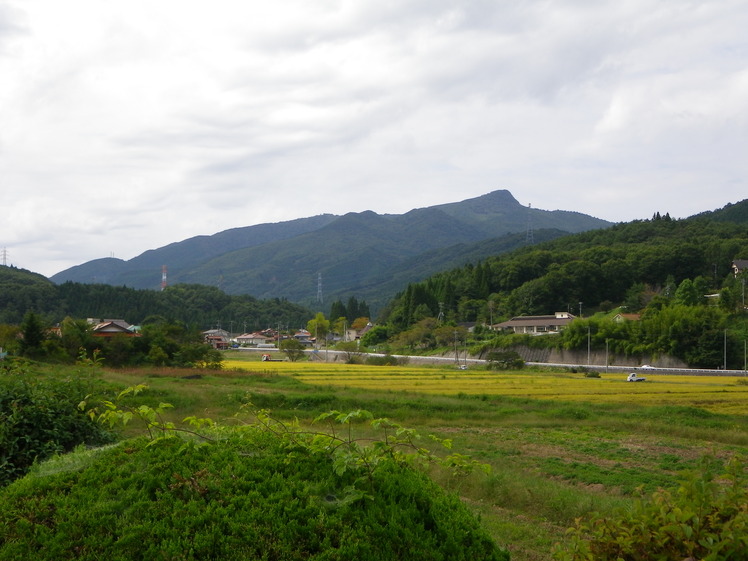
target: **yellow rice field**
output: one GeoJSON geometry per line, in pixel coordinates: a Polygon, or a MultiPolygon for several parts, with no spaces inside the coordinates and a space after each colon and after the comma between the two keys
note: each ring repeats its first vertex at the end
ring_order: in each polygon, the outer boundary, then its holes
{"type": "Polygon", "coordinates": [[[748,414],[748,379],[737,376],[688,376],[646,372],[647,381],[642,383],[626,383],[626,373],[603,373],[600,378],[585,378],[583,374],[534,371],[506,372],[493,372],[477,370],[458,371],[451,367],[423,367],[415,366],[395,367],[299,362],[249,362],[245,360],[226,360],[225,368],[293,376],[304,383],[322,386],[339,386],[356,388],[449,395],[461,394],[476,395],[498,395],[525,398],[598,403],[636,403],[642,405],[672,405],[698,407],[715,413],[734,414],[748,414]]]}

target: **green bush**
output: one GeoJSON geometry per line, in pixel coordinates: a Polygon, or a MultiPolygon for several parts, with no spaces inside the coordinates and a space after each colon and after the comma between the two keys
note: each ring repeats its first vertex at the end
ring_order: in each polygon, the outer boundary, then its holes
{"type": "Polygon", "coordinates": [[[508,350],[495,350],[488,353],[486,357],[488,368],[492,370],[499,370],[520,369],[525,366],[525,362],[516,351],[508,350]]]}
{"type": "Polygon", "coordinates": [[[387,354],[380,356],[375,356],[371,355],[367,356],[365,362],[367,365],[382,366],[395,366],[402,365],[407,362],[407,359],[403,361],[403,360],[389,354],[387,354]]]}
{"type": "Polygon", "coordinates": [[[288,448],[288,442],[267,431],[246,428],[223,431],[214,441],[198,445],[180,438],[152,441],[137,439],[87,457],[88,464],[48,475],[33,473],[0,491],[0,528],[0,561],[26,559],[58,561],[183,559],[188,560],[412,560],[509,560],[509,556],[489,539],[475,518],[455,496],[446,494],[421,472],[393,461],[383,463],[372,475],[372,499],[363,499],[351,491],[361,473],[337,470],[330,456],[303,448],[288,448]]]}
{"type": "Polygon", "coordinates": [[[566,546],[557,548],[553,558],[563,561],[646,561],[656,559],[668,560],[743,561],[748,560],[748,483],[743,462],[734,459],[728,463],[725,472],[717,477],[718,462],[706,458],[699,473],[693,474],[675,492],[660,490],[654,493],[649,500],[638,501],[633,509],[619,512],[616,516],[594,516],[590,522],[579,521],[570,531],[570,541],[566,546]]]}
{"type": "Polygon", "coordinates": [[[112,441],[112,436],[77,408],[79,402],[84,399],[90,387],[85,381],[69,379],[38,379],[27,373],[21,363],[6,359],[0,372],[0,486],[6,485],[11,481],[25,474],[35,461],[46,458],[56,453],[69,451],[79,444],[100,444],[112,441]]]}

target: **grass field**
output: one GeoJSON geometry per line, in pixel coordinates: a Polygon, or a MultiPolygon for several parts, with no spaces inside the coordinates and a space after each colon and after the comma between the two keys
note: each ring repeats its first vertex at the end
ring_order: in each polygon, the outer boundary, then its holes
{"type": "MultiPolygon", "coordinates": [[[[296,418],[305,425],[320,413],[333,409],[347,411],[363,408],[429,435],[452,438],[455,450],[492,466],[492,474],[475,473],[459,479],[437,469],[430,475],[442,485],[455,492],[478,513],[497,542],[511,549],[513,561],[549,560],[553,543],[563,542],[565,529],[592,511],[608,512],[629,506],[640,491],[648,495],[659,487],[674,487],[685,470],[695,469],[703,456],[710,455],[722,460],[748,452],[748,387],[740,378],[649,375],[646,383],[627,383],[623,374],[603,374],[601,378],[585,378],[583,374],[526,370],[518,372],[457,371],[452,367],[389,367],[299,362],[261,362],[255,355],[228,353],[224,371],[154,370],[103,370],[103,381],[113,389],[144,383],[150,388],[136,399],[154,406],[163,401],[175,405],[169,416],[176,422],[189,415],[210,417],[225,424],[245,422],[245,410],[267,408],[279,419],[296,418]]],[[[367,437],[372,430],[363,424],[355,429],[367,437]]],[[[133,424],[129,431],[143,430],[133,424]]]]}

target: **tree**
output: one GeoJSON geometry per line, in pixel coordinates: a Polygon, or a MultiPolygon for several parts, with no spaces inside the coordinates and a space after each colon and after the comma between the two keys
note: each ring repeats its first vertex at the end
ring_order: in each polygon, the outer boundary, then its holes
{"type": "Polygon", "coordinates": [[[372,347],[379,344],[384,343],[388,340],[389,336],[388,329],[384,326],[379,325],[375,326],[364,334],[361,339],[362,344],[367,347],[372,347]]]}
{"type": "Polygon", "coordinates": [[[15,351],[14,347],[18,347],[18,338],[20,331],[19,327],[15,325],[0,324],[0,346],[6,351],[15,351]]]}
{"type": "Polygon", "coordinates": [[[336,349],[341,351],[345,354],[347,364],[360,364],[362,361],[362,357],[361,359],[363,353],[359,351],[359,345],[357,341],[350,341],[339,343],[336,347],[336,349]]]}
{"type": "Polygon", "coordinates": [[[488,353],[487,357],[488,367],[490,369],[500,370],[519,369],[524,368],[525,362],[517,352],[509,350],[496,350],[488,353]]]}
{"type": "Polygon", "coordinates": [[[345,305],[339,299],[331,304],[330,318],[335,318],[346,317],[347,313],[345,305]]]}
{"type": "Polygon", "coordinates": [[[93,329],[92,325],[85,320],[79,319],[74,319],[68,316],[61,323],[61,342],[62,346],[68,355],[73,359],[77,357],[82,347],[90,352],[94,350],[95,346],[94,338],[92,333],[93,329]]]}
{"type": "Polygon", "coordinates": [[[288,358],[291,362],[295,362],[304,356],[304,345],[297,339],[293,337],[281,341],[279,346],[281,351],[285,353],[288,358]]]}
{"type": "Polygon", "coordinates": [[[330,330],[330,321],[326,319],[323,313],[319,312],[314,316],[316,317],[307,323],[307,329],[317,340],[317,341],[325,339],[330,330]]]}
{"type": "Polygon", "coordinates": [[[338,334],[345,339],[345,333],[348,322],[347,317],[342,316],[331,322],[331,328],[332,332],[338,334]]]}
{"type": "Polygon", "coordinates": [[[355,319],[351,324],[351,328],[358,330],[365,328],[370,322],[370,318],[366,316],[362,316],[355,319]]]}
{"type": "Polygon", "coordinates": [[[355,296],[351,296],[348,300],[348,302],[345,308],[346,310],[346,316],[349,322],[351,322],[360,315],[359,310],[359,303],[355,296]]]}
{"type": "Polygon", "coordinates": [[[21,325],[21,333],[22,337],[20,345],[21,354],[28,357],[37,358],[44,354],[43,344],[47,337],[46,329],[40,316],[31,311],[27,312],[21,325]]]}
{"type": "Polygon", "coordinates": [[[692,306],[699,304],[702,299],[702,294],[699,294],[697,288],[691,279],[684,279],[680,284],[676,290],[674,300],[677,303],[685,305],[692,306]]]}

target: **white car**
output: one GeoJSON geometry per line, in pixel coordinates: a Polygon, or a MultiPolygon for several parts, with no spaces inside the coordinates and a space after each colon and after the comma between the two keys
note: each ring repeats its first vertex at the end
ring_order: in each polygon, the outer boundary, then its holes
{"type": "Polygon", "coordinates": [[[645,379],[647,378],[638,376],[636,373],[630,373],[627,378],[628,383],[629,382],[642,382],[647,380],[645,379]]]}
{"type": "Polygon", "coordinates": [[[655,370],[655,367],[647,364],[646,364],[639,366],[639,369],[644,370],[655,370]]]}

